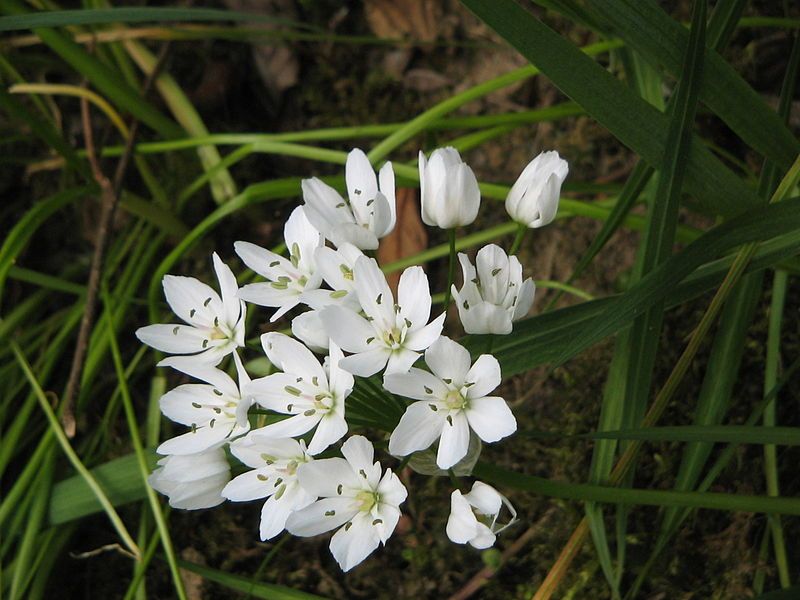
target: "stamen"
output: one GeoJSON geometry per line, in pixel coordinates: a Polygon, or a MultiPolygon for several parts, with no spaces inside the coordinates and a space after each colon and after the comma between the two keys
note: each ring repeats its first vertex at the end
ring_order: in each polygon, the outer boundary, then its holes
{"type": "Polygon", "coordinates": [[[447,384],[451,384],[452,383],[452,379],[450,378],[444,378],[441,380],[447,384]]]}
{"type": "Polygon", "coordinates": [[[303,415],[306,416],[312,416],[315,414],[316,410],[314,409],[309,409],[305,411],[304,411],[303,415]]]}
{"type": "Polygon", "coordinates": [[[352,525],[352,522],[349,522],[345,524],[344,528],[345,532],[349,530],[352,525]]]}
{"type": "Polygon", "coordinates": [[[343,488],[343,484],[339,484],[337,487],[337,494],[340,495],[342,494],[343,488]]]}
{"type": "Polygon", "coordinates": [[[290,394],[298,397],[302,394],[301,390],[298,389],[292,386],[285,386],[285,391],[290,394]]]}
{"type": "Polygon", "coordinates": [[[269,266],[274,268],[275,267],[279,265],[281,263],[277,260],[276,260],[269,263],[269,266]]]}
{"type": "Polygon", "coordinates": [[[410,328],[412,327],[412,322],[407,318],[404,319],[404,320],[407,327],[410,328]]]}
{"type": "Polygon", "coordinates": [[[312,379],[312,383],[314,386],[318,386],[318,378],[317,376],[313,376],[312,379]]]}
{"type": "Polygon", "coordinates": [[[270,478],[267,476],[262,474],[258,474],[257,477],[257,479],[263,482],[267,481],[270,478]]]}
{"type": "Polygon", "coordinates": [[[491,274],[492,276],[496,276],[502,269],[503,268],[496,268],[492,270],[491,274]]]}
{"type": "Polygon", "coordinates": [[[284,493],[286,489],[286,485],[284,484],[280,486],[280,487],[274,496],[275,500],[279,500],[282,496],[284,493]]]}
{"type": "Polygon", "coordinates": [[[190,318],[194,318],[193,317],[196,313],[196,309],[192,308],[190,311],[190,318]]]}
{"type": "Polygon", "coordinates": [[[178,332],[180,328],[180,326],[175,326],[172,331],[174,335],[178,335],[178,332]]]}
{"type": "Polygon", "coordinates": [[[214,327],[219,327],[219,319],[220,318],[216,317],[214,319],[214,327]]]}
{"type": "Polygon", "coordinates": [[[279,477],[276,481],[274,485],[274,487],[278,487],[283,481],[283,479],[279,477]]]}
{"type": "Polygon", "coordinates": [[[191,405],[195,408],[200,408],[202,407],[201,404],[200,404],[196,402],[192,402],[191,405]]]}
{"type": "Polygon", "coordinates": [[[367,475],[364,469],[360,469],[359,472],[360,475],[366,479],[367,477],[367,475]]]}
{"type": "Polygon", "coordinates": [[[446,417],[446,419],[450,425],[451,426],[453,426],[453,422],[451,414],[446,417]]]}
{"type": "Polygon", "coordinates": [[[203,304],[205,308],[206,307],[207,307],[210,302],[211,302],[212,298],[210,297],[206,299],[203,304]]]}
{"type": "Polygon", "coordinates": [[[464,300],[463,305],[464,309],[469,310],[469,304],[467,300],[464,300]]]}
{"type": "Polygon", "coordinates": [[[375,525],[381,524],[383,523],[382,519],[378,518],[377,518],[372,521],[372,525],[374,526],[375,525]]]}
{"type": "Polygon", "coordinates": [[[271,282],[270,285],[275,289],[284,290],[288,288],[288,286],[286,282],[282,282],[278,281],[280,282],[271,282]]]}
{"type": "Polygon", "coordinates": [[[204,339],[202,343],[202,348],[204,349],[208,347],[209,340],[208,339],[204,339]]]}
{"type": "Polygon", "coordinates": [[[382,301],[382,293],[379,293],[377,297],[376,298],[376,304],[380,305],[382,301]]]}
{"type": "Polygon", "coordinates": [[[213,409],[216,414],[221,414],[222,410],[221,408],[215,407],[213,409]]]}
{"type": "Polygon", "coordinates": [[[330,298],[332,299],[336,299],[344,297],[349,293],[345,290],[338,290],[330,293],[330,298]]]}
{"type": "Polygon", "coordinates": [[[371,342],[375,340],[375,338],[374,336],[366,339],[366,343],[369,345],[371,342]]]}
{"type": "Polygon", "coordinates": [[[211,419],[209,423],[210,428],[214,429],[213,428],[215,424],[216,420],[217,419],[211,419]]]}
{"type": "Polygon", "coordinates": [[[434,404],[428,404],[428,405],[432,411],[436,412],[438,411],[438,407],[434,404]]]}
{"type": "Polygon", "coordinates": [[[432,388],[428,387],[429,386],[424,386],[424,389],[427,394],[432,394],[433,392],[432,388]]]}
{"type": "Polygon", "coordinates": [[[343,202],[339,202],[335,207],[336,208],[341,208],[346,206],[347,205],[343,202]]]}
{"type": "Polygon", "coordinates": [[[362,191],[358,189],[354,189],[354,194],[357,195],[361,195],[362,191]]]}
{"type": "Polygon", "coordinates": [[[213,392],[214,394],[218,396],[222,396],[223,394],[221,391],[215,388],[214,387],[213,392]]]}
{"type": "Polygon", "coordinates": [[[324,513],[326,517],[327,516],[335,516],[335,510],[329,510],[324,513]]]}

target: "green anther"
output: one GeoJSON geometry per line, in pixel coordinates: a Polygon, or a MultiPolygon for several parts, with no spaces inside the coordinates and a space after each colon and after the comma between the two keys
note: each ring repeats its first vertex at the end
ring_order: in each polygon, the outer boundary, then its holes
{"type": "Polygon", "coordinates": [[[502,269],[500,268],[496,268],[492,270],[491,274],[492,276],[496,276],[502,269]]]}
{"type": "Polygon", "coordinates": [[[341,208],[346,206],[347,205],[343,202],[339,202],[335,207],[336,208],[341,208]]]}
{"type": "Polygon", "coordinates": [[[446,418],[446,419],[451,426],[453,426],[452,416],[450,415],[449,414],[446,418]]]}
{"type": "Polygon", "coordinates": [[[290,394],[298,397],[302,394],[301,390],[298,389],[292,386],[285,386],[285,391],[290,394]]]}
{"type": "Polygon", "coordinates": [[[180,326],[175,326],[172,331],[173,333],[173,335],[178,335],[178,332],[180,328],[180,326]]]}
{"type": "Polygon", "coordinates": [[[452,383],[452,379],[450,378],[444,378],[441,380],[447,384],[451,384],[452,383]]]}
{"type": "Polygon", "coordinates": [[[369,200],[368,200],[366,204],[366,206],[371,206],[374,202],[375,199],[373,198],[369,200]]]}
{"type": "Polygon", "coordinates": [[[335,510],[329,510],[324,513],[326,517],[327,516],[335,516],[335,510]]]}
{"type": "Polygon", "coordinates": [[[329,396],[325,393],[321,393],[319,394],[318,394],[314,397],[315,401],[320,402],[329,396]]]}
{"type": "Polygon", "coordinates": [[[274,268],[275,267],[279,265],[281,263],[277,260],[276,260],[269,263],[269,266],[274,268]]]}
{"type": "Polygon", "coordinates": [[[330,298],[335,299],[341,298],[346,296],[349,293],[345,290],[337,290],[330,293],[330,298]]]}
{"type": "Polygon", "coordinates": [[[343,485],[341,484],[340,483],[337,487],[337,494],[340,495],[342,494],[343,489],[343,485]]]}
{"type": "Polygon", "coordinates": [[[299,260],[297,256],[293,254],[290,254],[290,261],[292,265],[296,268],[298,268],[299,262],[299,260]]]}
{"type": "Polygon", "coordinates": [[[366,343],[369,345],[371,342],[375,340],[375,338],[374,336],[366,339],[366,343]]]}
{"type": "Polygon", "coordinates": [[[291,412],[293,407],[293,404],[289,403],[291,404],[287,404],[287,412],[291,412]]]}
{"type": "Polygon", "coordinates": [[[267,476],[262,474],[258,474],[257,477],[257,479],[263,482],[268,480],[270,478],[267,476]]]}
{"type": "Polygon", "coordinates": [[[287,276],[279,276],[278,278],[278,282],[288,283],[291,282],[291,278],[287,276]]]}
{"type": "Polygon", "coordinates": [[[213,409],[216,414],[221,414],[222,410],[221,408],[215,407],[213,409]]]}
{"type": "Polygon", "coordinates": [[[308,278],[304,275],[298,279],[298,283],[300,286],[304,286],[307,284],[308,280],[308,278]]]}
{"type": "Polygon", "coordinates": [[[298,262],[301,258],[301,253],[299,245],[296,241],[292,244],[291,253],[292,255],[297,257],[298,262]]]}
{"type": "Polygon", "coordinates": [[[271,464],[275,462],[275,457],[272,456],[265,453],[261,453],[259,457],[267,463],[267,464],[271,464]]]}
{"type": "Polygon", "coordinates": [[[430,404],[428,405],[432,411],[436,412],[438,411],[438,407],[434,404],[430,404]]]}
{"type": "Polygon", "coordinates": [[[282,496],[284,493],[286,489],[286,485],[284,484],[280,486],[280,487],[274,496],[275,500],[279,500],[282,496]]]}
{"type": "Polygon", "coordinates": [[[195,402],[193,402],[191,403],[194,408],[200,408],[202,407],[199,403],[195,402]]]}
{"type": "Polygon", "coordinates": [[[382,519],[378,518],[377,518],[372,521],[372,525],[374,526],[383,523],[382,519]]]}
{"type": "Polygon", "coordinates": [[[432,394],[433,392],[432,388],[428,387],[429,386],[424,386],[424,389],[427,394],[432,394]]]}
{"type": "Polygon", "coordinates": [[[220,318],[216,317],[214,319],[214,327],[219,327],[219,319],[220,318]]]}
{"type": "Polygon", "coordinates": [[[366,479],[367,477],[367,475],[364,469],[360,469],[359,472],[360,475],[366,479]]]}
{"type": "Polygon", "coordinates": [[[206,299],[203,304],[205,308],[206,307],[207,307],[210,302],[211,302],[212,298],[210,297],[206,299]]]}
{"type": "Polygon", "coordinates": [[[276,481],[274,485],[274,487],[278,487],[283,481],[283,479],[279,477],[276,481]]]}
{"type": "Polygon", "coordinates": [[[202,348],[204,349],[208,347],[209,340],[208,339],[204,339],[202,343],[202,348]]]}
{"type": "Polygon", "coordinates": [[[464,300],[463,305],[464,309],[468,310],[469,309],[469,305],[467,300],[464,300]]]}
{"type": "Polygon", "coordinates": [[[412,326],[412,322],[407,318],[404,319],[404,320],[407,327],[410,328],[412,326]]]}
{"type": "Polygon", "coordinates": [[[271,282],[270,285],[275,289],[284,290],[288,288],[288,287],[287,283],[283,282],[271,282]]]}
{"type": "Polygon", "coordinates": [[[394,311],[397,313],[399,313],[401,309],[400,305],[398,304],[394,304],[394,311]]]}
{"type": "Polygon", "coordinates": [[[197,425],[196,423],[192,423],[191,426],[191,431],[192,433],[196,433],[197,429],[197,425]]]}
{"type": "Polygon", "coordinates": [[[382,301],[382,293],[379,293],[377,297],[376,298],[376,304],[380,305],[382,301]]]}
{"type": "Polygon", "coordinates": [[[305,411],[304,411],[303,415],[306,416],[312,416],[315,414],[316,410],[314,409],[309,409],[305,411]]]}
{"type": "Polygon", "coordinates": [[[317,376],[313,376],[312,379],[312,383],[314,386],[318,386],[319,385],[318,381],[318,377],[317,376]]]}
{"type": "Polygon", "coordinates": [[[357,195],[361,195],[362,191],[358,189],[354,189],[354,194],[357,195]]]}
{"type": "Polygon", "coordinates": [[[352,527],[352,522],[345,523],[344,530],[347,531],[352,527]]]}
{"type": "Polygon", "coordinates": [[[296,382],[298,383],[303,381],[303,378],[302,377],[298,377],[297,379],[296,377],[296,382]]]}
{"type": "Polygon", "coordinates": [[[196,313],[196,308],[195,310],[194,308],[190,310],[190,318],[194,318],[193,317],[196,313]]]}
{"type": "Polygon", "coordinates": [[[475,285],[480,286],[480,280],[476,277],[471,280],[475,285]]]}
{"type": "Polygon", "coordinates": [[[222,396],[223,394],[221,391],[215,388],[214,387],[213,392],[214,394],[218,396],[222,396]]]}

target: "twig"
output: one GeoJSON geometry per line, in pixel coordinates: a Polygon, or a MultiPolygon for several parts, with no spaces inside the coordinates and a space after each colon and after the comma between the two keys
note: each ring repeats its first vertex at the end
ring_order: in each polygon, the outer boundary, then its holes
{"type": "MultiPolygon", "coordinates": [[[[122,184],[133,154],[135,140],[138,129],[138,120],[132,119],[125,148],[115,171],[113,183],[105,175],[100,166],[94,142],[88,103],[86,99],[81,99],[81,113],[84,137],[88,159],[93,176],[100,188],[101,212],[95,239],[95,247],[91,262],[84,309],[69,375],[62,402],[61,422],[68,437],[73,438],[76,432],[76,423],[73,410],[73,402],[79,388],[90,334],[94,320],[104,255],[114,214],[119,200],[122,184]]],[[[146,96],[158,75],[166,57],[169,47],[169,43],[164,43],[161,48],[156,65],[144,84],[142,95],[146,96]]]]}

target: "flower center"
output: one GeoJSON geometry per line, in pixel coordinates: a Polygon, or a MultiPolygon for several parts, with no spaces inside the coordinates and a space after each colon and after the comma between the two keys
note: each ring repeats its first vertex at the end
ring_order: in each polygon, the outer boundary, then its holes
{"type": "Polygon", "coordinates": [[[450,390],[445,397],[444,401],[447,407],[452,410],[460,410],[466,407],[467,402],[463,395],[461,394],[459,390],[450,390]]]}
{"type": "Polygon", "coordinates": [[[379,495],[373,491],[360,491],[355,497],[357,503],[360,511],[369,512],[379,501],[379,495]]]}

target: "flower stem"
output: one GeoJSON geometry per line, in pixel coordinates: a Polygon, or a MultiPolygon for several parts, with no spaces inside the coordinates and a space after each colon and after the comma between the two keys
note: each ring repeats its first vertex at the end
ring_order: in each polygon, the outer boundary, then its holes
{"type": "Polygon", "coordinates": [[[448,279],[444,297],[444,312],[446,313],[449,307],[451,296],[451,288],[454,281],[456,258],[456,249],[455,245],[456,241],[456,228],[452,228],[448,230],[449,248],[449,260],[448,279]]]}
{"type": "Polygon", "coordinates": [[[528,228],[525,224],[518,223],[515,237],[511,247],[508,253],[510,257],[511,256],[516,254],[520,247],[524,237],[528,230],[528,228]]]}

